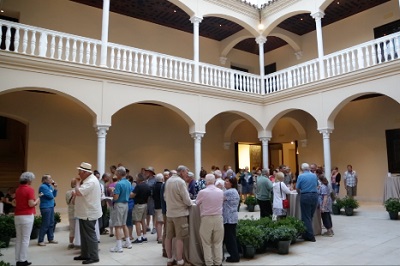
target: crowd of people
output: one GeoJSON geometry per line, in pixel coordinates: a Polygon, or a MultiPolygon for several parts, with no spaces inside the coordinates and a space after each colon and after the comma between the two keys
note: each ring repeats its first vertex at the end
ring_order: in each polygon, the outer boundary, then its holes
{"type": "MultiPolygon", "coordinates": [[[[333,168],[329,183],[322,168],[314,164],[303,163],[301,167],[302,173],[297,177],[291,173],[290,168],[284,165],[272,170],[255,168],[250,172],[248,166],[236,173],[226,164],[221,171],[216,165],[209,172],[202,168],[199,174],[200,178],[196,180],[194,175],[185,165],[178,166],[176,170],[165,169],[157,175],[153,167],[142,168],[138,175],[132,176],[122,164],[110,166],[110,172],[102,175],[97,171],[92,171],[92,165],[84,162],[77,168],[79,177],[71,179],[71,189],[66,193],[65,198],[68,208],[69,227],[70,231],[68,248],[75,248],[74,240],[77,230],[80,234],[79,245],[81,254],[73,259],[82,261],[83,265],[99,262],[98,248],[99,234],[107,234],[111,237],[115,237],[115,246],[110,248],[110,252],[120,253],[136,244],[142,244],[148,242],[146,233],[157,234],[157,243],[162,244],[162,256],[167,257],[167,265],[183,265],[185,261],[184,254],[184,240],[189,237],[189,208],[195,204],[199,207],[201,219],[199,232],[202,244],[205,265],[221,265],[223,261],[240,262],[240,249],[236,237],[236,228],[238,221],[238,211],[241,202],[254,195],[260,208],[260,217],[271,217],[275,219],[283,219],[287,214],[285,203],[288,193],[299,193],[302,218],[307,229],[302,238],[307,241],[315,242],[312,224],[313,216],[317,208],[321,211],[321,217],[326,231],[323,236],[334,236],[331,216],[333,195],[339,193],[341,177],[337,167],[333,168]],[[229,256],[224,258],[223,250],[224,244],[229,256]]],[[[14,192],[12,203],[17,234],[16,247],[16,266],[24,266],[32,264],[28,261],[29,237],[32,229],[35,206],[39,205],[42,219],[38,242],[38,246],[46,246],[44,239],[47,235],[47,243],[58,244],[54,237],[54,210],[57,193],[57,184],[49,174],[43,175],[38,198],[30,185],[35,177],[33,173],[25,172],[20,176],[20,186],[14,192]]],[[[349,164],[343,178],[348,197],[356,196],[358,176],[349,164]]]]}

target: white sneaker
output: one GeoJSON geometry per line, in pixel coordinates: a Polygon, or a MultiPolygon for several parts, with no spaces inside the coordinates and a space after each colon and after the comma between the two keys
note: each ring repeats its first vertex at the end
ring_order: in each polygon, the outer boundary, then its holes
{"type": "Polygon", "coordinates": [[[123,251],[122,247],[120,248],[119,248],[115,246],[115,247],[110,248],[110,252],[115,253],[122,253],[123,251]]]}
{"type": "Polygon", "coordinates": [[[132,244],[130,243],[125,242],[122,247],[124,248],[131,249],[132,249],[132,244]]]}

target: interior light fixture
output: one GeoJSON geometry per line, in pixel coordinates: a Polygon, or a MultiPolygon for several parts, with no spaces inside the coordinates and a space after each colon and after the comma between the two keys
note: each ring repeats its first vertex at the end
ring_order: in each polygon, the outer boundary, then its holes
{"type": "Polygon", "coordinates": [[[294,143],[294,141],[289,142],[293,145],[294,143]]]}
{"type": "Polygon", "coordinates": [[[264,26],[261,22],[258,26],[259,31],[260,30],[263,30],[264,28],[264,26]]]}

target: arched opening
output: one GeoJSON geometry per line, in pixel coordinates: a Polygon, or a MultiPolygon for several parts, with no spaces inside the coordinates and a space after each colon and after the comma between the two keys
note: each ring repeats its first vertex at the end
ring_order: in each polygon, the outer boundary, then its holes
{"type": "Polygon", "coordinates": [[[23,123],[15,119],[5,116],[0,116],[0,190],[4,192],[11,187],[16,187],[19,181],[20,174],[26,170],[26,163],[27,147],[26,143],[27,131],[27,126],[23,123]]]}

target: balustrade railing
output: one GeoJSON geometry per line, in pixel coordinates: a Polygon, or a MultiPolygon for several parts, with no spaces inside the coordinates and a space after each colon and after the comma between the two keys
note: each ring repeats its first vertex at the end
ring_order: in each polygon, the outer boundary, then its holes
{"type": "Polygon", "coordinates": [[[250,93],[259,94],[261,93],[261,87],[260,85],[261,81],[260,76],[239,71],[208,64],[202,63],[199,64],[200,72],[200,77],[199,84],[206,85],[233,90],[250,93]]]}
{"type": "Polygon", "coordinates": [[[326,77],[331,77],[347,73],[379,64],[399,58],[400,50],[400,32],[397,33],[393,34],[358,45],[330,54],[324,57],[324,66],[326,70],[326,77]]]}
{"type": "Polygon", "coordinates": [[[183,58],[175,57],[153,52],[148,51],[126,46],[110,43],[108,45],[108,52],[109,58],[107,66],[112,69],[130,72],[139,74],[156,76],[180,81],[193,82],[193,74],[194,62],[183,58]]]}
{"type": "Polygon", "coordinates": [[[98,53],[101,47],[101,42],[97,40],[60,32],[45,29],[8,21],[0,20],[1,34],[1,49],[18,53],[36,56],[82,64],[91,65],[98,65],[99,58],[98,53]]]}
{"type": "MultiPolygon", "coordinates": [[[[399,32],[336,52],[325,56],[320,60],[316,59],[266,75],[262,83],[261,76],[205,63],[197,63],[192,60],[176,57],[112,43],[107,43],[107,62],[106,67],[110,69],[143,75],[148,75],[168,79],[193,83],[253,94],[270,94],[319,80],[336,76],[398,59],[400,54],[400,32],[399,32]]],[[[100,67],[101,41],[74,35],[41,28],[8,21],[0,20],[0,50],[74,63],[100,67]]]]}

